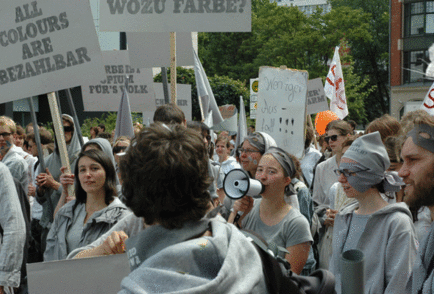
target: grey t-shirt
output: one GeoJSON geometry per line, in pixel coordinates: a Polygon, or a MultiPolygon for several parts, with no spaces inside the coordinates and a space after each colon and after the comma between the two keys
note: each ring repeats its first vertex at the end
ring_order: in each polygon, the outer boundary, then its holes
{"type": "Polygon", "coordinates": [[[307,219],[296,209],[292,208],[288,213],[278,224],[271,226],[264,224],[261,219],[259,213],[260,204],[262,200],[262,199],[256,201],[254,207],[250,212],[242,221],[243,229],[254,231],[263,237],[267,242],[270,245],[274,244],[281,247],[287,248],[301,243],[313,241],[307,219]]]}
{"type": "Polygon", "coordinates": [[[84,224],[84,220],[86,216],[86,212],[85,205],[81,203],[75,207],[74,212],[73,221],[66,234],[66,238],[67,250],[68,254],[73,250],[77,248],[82,236],[84,224]]]}
{"type": "Polygon", "coordinates": [[[367,222],[370,217],[370,215],[360,215],[353,212],[353,213],[349,230],[348,235],[345,242],[343,252],[357,248],[357,245],[364,230],[366,226],[367,222]]]}

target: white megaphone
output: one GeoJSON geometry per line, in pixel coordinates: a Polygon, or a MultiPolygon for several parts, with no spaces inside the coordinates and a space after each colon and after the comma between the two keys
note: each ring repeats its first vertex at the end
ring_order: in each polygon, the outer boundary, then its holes
{"type": "Polygon", "coordinates": [[[256,198],[260,198],[260,194],[264,191],[264,187],[261,182],[255,179],[251,179],[246,171],[239,169],[233,169],[226,175],[224,181],[223,186],[225,194],[229,197],[233,199],[239,199],[247,195],[256,198]]]}

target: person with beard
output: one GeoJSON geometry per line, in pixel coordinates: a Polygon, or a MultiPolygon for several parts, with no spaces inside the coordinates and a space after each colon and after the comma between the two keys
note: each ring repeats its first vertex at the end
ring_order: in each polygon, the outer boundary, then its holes
{"type": "MultiPolygon", "coordinates": [[[[404,200],[410,207],[418,209],[423,206],[427,206],[430,210],[431,214],[431,220],[434,216],[434,118],[428,116],[416,119],[414,129],[408,133],[401,151],[401,156],[403,159],[403,164],[399,172],[406,185],[404,191],[405,193],[404,200]]],[[[406,293],[433,293],[434,289],[434,225],[431,225],[429,232],[420,243],[417,257],[411,274],[406,287],[406,293]]]]}

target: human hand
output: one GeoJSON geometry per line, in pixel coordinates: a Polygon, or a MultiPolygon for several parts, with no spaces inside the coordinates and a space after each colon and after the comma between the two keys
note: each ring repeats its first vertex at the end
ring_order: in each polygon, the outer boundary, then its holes
{"type": "Polygon", "coordinates": [[[47,167],[46,169],[46,173],[40,173],[36,178],[36,179],[38,186],[43,186],[47,188],[57,189],[57,183],[52,176],[47,167]]]}
{"type": "Polygon", "coordinates": [[[30,184],[28,184],[28,196],[35,196],[36,192],[36,187],[34,185],[30,184]]]}
{"type": "Polygon", "coordinates": [[[125,242],[128,238],[128,237],[124,231],[114,231],[107,238],[100,246],[102,251],[104,255],[116,254],[120,254],[125,252],[125,242]]]}
{"type": "Polygon", "coordinates": [[[252,197],[248,196],[246,196],[234,202],[233,209],[236,213],[237,212],[241,211],[245,215],[249,213],[253,207],[253,205],[254,201],[252,197]]]}
{"type": "Polygon", "coordinates": [[[68,190],[68,186],[74,184],[74,181],[75,175],[70,173],[66,173],[66,167],[61,167],[61,169],[60,169],[62,173],[60,177],[60,182],[63,187],[63,192],[65,193],[66,197],[65,199],[66,203],[70,202],[70,201],[75,199],[75,195],[69,195],[68,190]]]}
{"type": "Polygon", "coordinates": [[[326,212],[327,219],[324,221],[324,225],[327,226],[334,226],[334,223],[335,217],[338,211],[336,210],[331,209],[327,209],[326,212]]]}

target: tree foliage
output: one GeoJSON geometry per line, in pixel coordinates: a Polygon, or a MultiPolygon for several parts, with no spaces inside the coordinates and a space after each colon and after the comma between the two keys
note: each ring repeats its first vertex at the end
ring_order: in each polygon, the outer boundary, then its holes
{"type": "MultiPolygon", "coordinates": [[[[209,76],[207,72],[209,82],[218,105],[221,106],[227,104],[235,104],[239,109],[239,97],[242,96],[245,102],[249,99],[249,91],[244,83],[238,80],[231,79],[227,76],[209,76]]],[[[194,70],[180,67],[177,67],[177,83],[182,84],[189,84],[193,87],[191,88],[192,102],[192,118],[195,120],[201,120],[201,114],[197,94],[197,90],[194,72],[194,70]]],[[[161,74],[159,74],[154,77],[154,82],[162,82],[161,74]]],[[[170,81],[170,70],[169,68],[167,73],[168,81],[170,81]]]]}
{"type": "MultiPolygon", "coordinates": [[[[208,75],[226,75],[231,78],[247,82],[252,78],[257,78],[259,66],[278,66],[285,65],[289,68],[308,70],[310,79],[318,77],[325,79],[329,69],[329,62],[333,55],[334,47],[344,42],[348,44],[349,48],[357,47],[357,44],[369,44],[376,37],[371,29],[371,15],[362,10],[340,5],[324,15],[320,9],[310,16],[305,15],[296,7],[283,7],[265,0],[252,0],[252,33],[199,33],[199,55],[203,60],[203,65],[208,75]]],[[[348,86],[346,90],[347,97],[366,97],[365,93],[373,93],[374,88],[369,75],[362,74],[354,68],[349,75],[344,77],[348,86]],[[363,95],[358,96],[357,91],[363,91],[363,95]],[[360,83],[365,84],[362,89],[360,83]]],[[[360,102],[349,102],[351,115],[359,123],[364,123],[366,119],[366,111],[352,108],[360,106],[360,102]]],[[[354,66],[356,67],[359,61],[355,61],[354,66]]]]}

